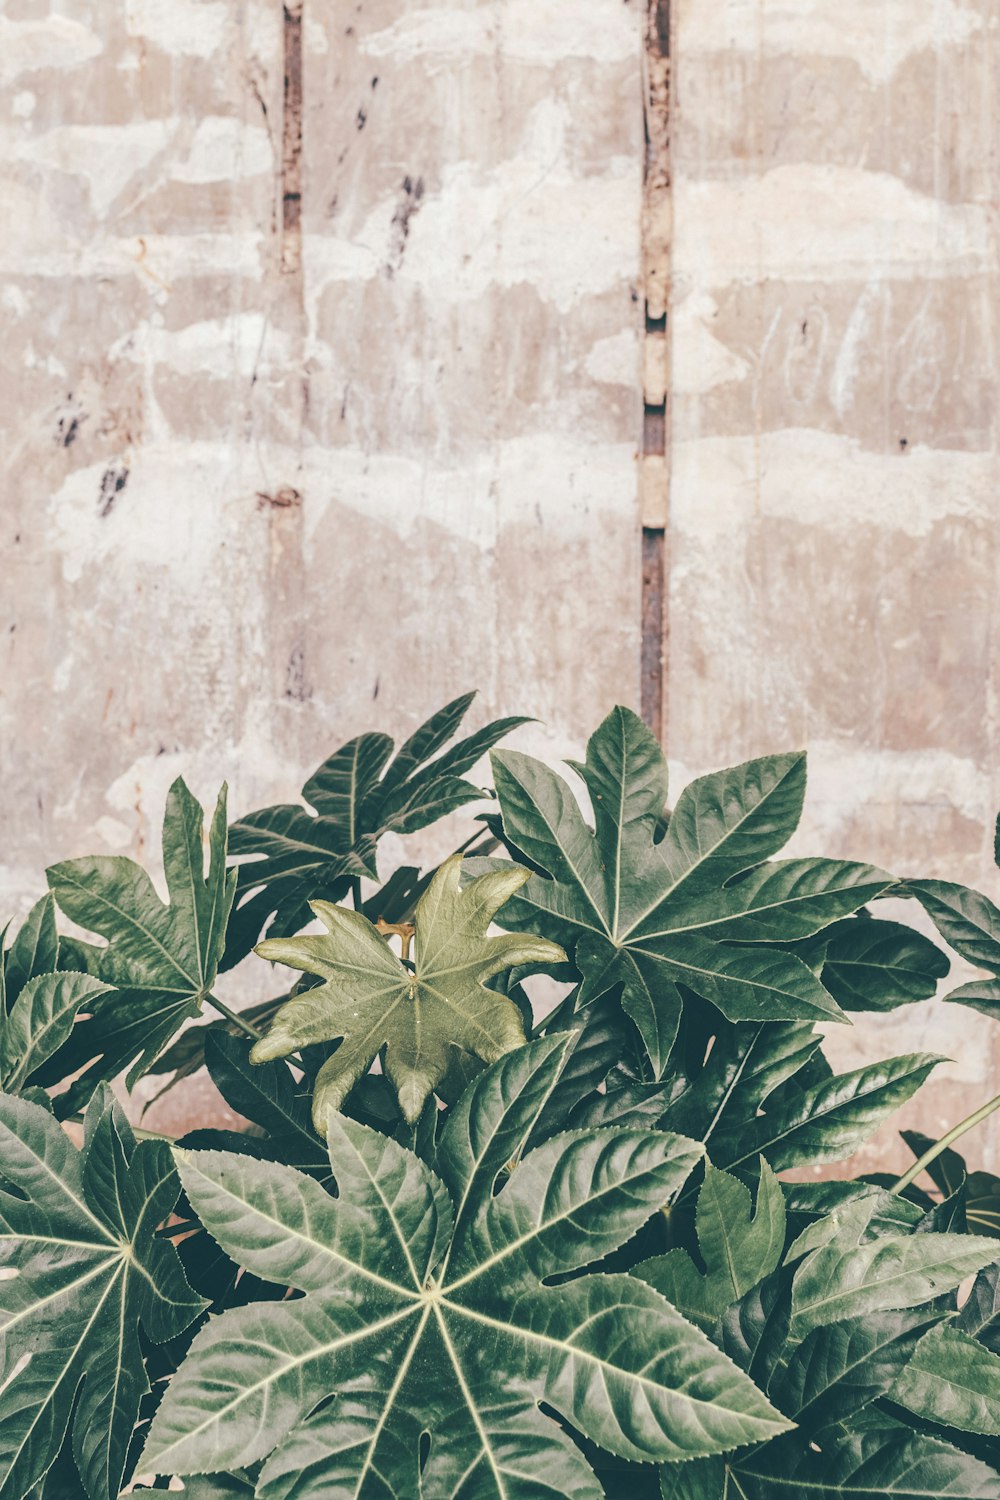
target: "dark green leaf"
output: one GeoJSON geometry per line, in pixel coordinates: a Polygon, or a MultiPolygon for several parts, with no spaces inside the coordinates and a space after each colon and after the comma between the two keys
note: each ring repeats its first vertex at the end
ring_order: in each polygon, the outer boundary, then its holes
{"type": "Polygon", "coordinates": [[[288,937],[310,920],[309,901],[342,901],[355,878],[366,875],[377,879],[377,843],[387,832],[410,834],[484,794],[462,776],[506,734],[527,720],[520,717],[499,719],[432,759],[454,734],[475,696],[469,693],[444,706],[413,734],[392,760],[393,741],[385,734],[365,734],[347,743],[326,760],[306,782],[302,794],[308,806],[284,804],[252,812],[239,819],[230,830],[230,849],[235,856],[251,856],[239,867],[239,903],[233,912],[227,943],[225,968],[245,957],[265,928],[271,937],[288,937]]]}
{"type": "MultiPolygon", "coordinates": [[[[886,1423],[856,1431],[838,1431],[818,1450],[795,1436],[769,1446],[746,1458],[716,1462],[714,1470],[698,1464],[708,1484],[722,1474],[723,1489],[663,1489],[668,1500],[928,1500],[1000,1500],[1000,1476],[992,1468],[946,1443],[916,1433],[900,1425],[886,1423]]],[[[672,1483],[674,1466],[664,1472],[672,1483]]]]}
{"type": "Polygon", "coordinates": [[[3,956],[4,993],[8,1007],[12,1004],[28,981],[40,975],[54,971],[59,967],[59,940],[56,927],[53,897],[49,893],[35,904],[29,912],[10,947],[3,956]]]}
{"type": "Polygon", "coordinates": [[[179,1334],[204,1305],[188,1288],[173,1248],[153,1235],[174,1204],[179,1188],[165,1141],[136,1142],[120,1110],[107,1093],[97,1093],[87,1114],[85,1151],[79,1154],[50,1114],[25,1100],[0,1095],[0,1151],[4,1180],[17,1192],[0,1191],[0,1256],[16,1275],[0,1281],[0,1300],[5,1336],[0,1383],[0,1487],[4,1496],[16,1500],[35,1484],[55,1458],[75,1407],[72,1432],[74,1457],[91,1500],[118,1496],[129,1438],[141,1399],[148,1388],[139,1342],[139,1324],[155,1343],[179,1334]],[[23,1354],[31,1355],[26,1368],[18,1367],[23,1354]]]}
{"type": "Polygon", "coordinates": [[[888,1011],[898,1006],[928,999],[936,993],[939,981],[948,973],[950,965],[946,955],[920,933],[898,923],[864,918],[857,918],[839,923],[824,933],[825,959],[822,971],[823,983],[846,1011],[888,1011]]]}
{"type": "Polygon", "coordinates": [[[835,1077],[817,1087],[784,1091],[779,1102],[755,1119],[740,1121],[736,1119],[713,1135],[713,1158],[724,1169],[739,1167],[763,1155],[775,1171],[843,1159],[864,1143],[881,1123],[915,1093],[941,1059],[932,1055],[916,1054],[888,1060],[835,1077]]]}
{"type": "Polygon", "coordinates": [[[62,972],[40,974],[24,982],[6,1018],[0,1021],[0,1086],[9,1094],[22,1093],[32,1076],[68,1038],[79,1010],[88,1009],[110,991],[110,987],[85,974],[62,972]]]}
{"type": "Polygon", "coordinates": [[[890,1391],[922,1335],[937,1315],[926,1307],[879,1311],[814,1328],[792,1354],[770,1387],[770,1397],[802,1427],[819,1428],[847,1417],[890,1391]]]}
{"type": "Polygon", "coordinates": [[[966,1432],[1000,1437],[1000,1357],[954,1324],[944,1323],[930,1330],[919,1342],[909,1361],[892,1388],[892,1400],[920,1417],[966,1432]]]}
{"type": "Polygon", "coordinates": [[[204,874],[203,810],[180,778],[168,794],[163,830],[163,863],[170,904],[163,903],[147,873],[129,858],[98,856],[60,863],[47,871],[51,888],[62,911],[81,926],[108,939],[106,947],[76,944],[88,972],[117,989],[76,1026],[45,1077],[60,1077],[90,1064],[59,1102],[75,1109],[101,1079],[111,1079],[130,1063],[129,1087],[147,1071],[185,1020],[198,1014],[214,983],[223,949],[226,924],[235,889],[235,872],[226,875],[226,792],[220,792],[209,835],[209,870],[204,874]]]}
{"type": "Polygon", "coordinates": [[[956,883],[940,881],[919,881],[907,883],[907,890],[917,898],[928,912],[942,936],[961,956],[977,966],[1000,973],[1000,910],[983,894],[956,883]]]}
{"type": "Polygon", "coordinates": [[[727,1307],[736,1302],[778,1266],[785,1244],[785,1205],[780,1184],[766,1163],[762,1161],[755,1209],[748,1189],[742,1182],[706,1163],[704,1182],[698,1194],[696,1225],[699,1252],[707,1271],[703,1276],[685,1250],[678,1248],[640,1264],[633,1273],[656,1288],[687,1317],[710,1332],[727,1307]]]}

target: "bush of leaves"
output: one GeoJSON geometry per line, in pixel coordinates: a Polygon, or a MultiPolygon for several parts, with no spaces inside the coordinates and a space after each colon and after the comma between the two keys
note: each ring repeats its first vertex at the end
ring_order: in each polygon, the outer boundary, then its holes
{"type": "Polygon", "coordinates": [[[555,1500],[769,1500],[773,1496],[1000,1499],[1000,1183],[955,1152],[964,1121],[939,1142],[908,1134],[915,1161],[903,1178],[819,1180],[806,1170],[850,1157],[943,1060],[909,1053],[837,1075],[825,1059],[819,1025],[930,999],[950,967],[945,952],[914,928],[872,914],[881,897],[906,895],[921,903],[947,944],[984,974],[947,998],[992,1014],[1000,1009],[1000,912],[984,895],[938,880],[902,882],[868,864],[778,855],[798,824],[806,788],[805,755],[774,755],[692,781],[669,806],[665,759],[635,715],[618,708],[597,728],[570,782],[540,761],[497,745],[519,719],[456,738],[472,695],[443,708],[397,750],[384,734],[365,734],[334,753],[305,784],[302,802],[255,811],[228,827],[224,788],[205,833],[202,808],[179,780],[168,797],[161,850],[167,900],[131,859],[100,856],[53,865],[47,895],[0,945],[0,1316],[0,1491],[6,1500],[110,1500],[123,1489],[182,1489],[193,1500],[555,1500]],[[130,1124],[110,1085],[159,1074],[165,1088],[203,1067],[245,1130],[198,1129],[177,1143],[130,1124]],[[465,846],[431,872],[406,865],[380,881],[380,842],[478,802],[465,846]],[[289,974],[287,994],[235,1013],[216,996],[220,971],[264,959],[289,974]],[[522,982],[539,973],[562,982],[565,999],[536,1021],[522,982]],[[494,801],[468,775],[492,750],[494,801]],[[60,935],[57,910],[94,940],[60,935]]]}

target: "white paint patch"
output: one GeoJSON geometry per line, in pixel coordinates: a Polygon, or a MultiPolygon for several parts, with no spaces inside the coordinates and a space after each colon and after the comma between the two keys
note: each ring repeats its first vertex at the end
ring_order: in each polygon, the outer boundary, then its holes
{"type": "Polygon", "coordinates": [[[746,179],[693,181],[680,176],[675,185],[674,274],[681,292],[688,286],[719,287],[730,284],[758,284],[766,278],[798,282],[816,277],[834,283],[881,275],[886,279],[911,279],[916,272],[926,280],[996,271],[997,253],[991,234],[989,207],[974,203],[946,203],[912,190],[893,175],[840,166],[795,163],[746,179]]]}
{"type": "Polygon", "coordinates": [[[66,71],[84,64],[103,52],[103,45],[99,37],[79,22],[53,13],[44,20],[12,20],[0,14],[0,85],[7,86],[23,75],[46,69],[66,71]]]}
{"type": "Polygon", "coordinates": [[[624,329],[618,333],[598,340],[591,348],[583,365],[587,375],[596,382],[635,388],[640,378],[640,355],[638,334],[630,329],[624,329]]]}
{"type": "Polygon", "coordinates": [[[117,851],[128,848],[132,843],[132,832],[128,825],[117,819],[107,816],[101,816],[94,825],[94,831],[98,838],[109,848],[117,851]]]}
{"type": "Polygon", "coordinates": [[[672,523],[706,546],[720,542],[756,514],[822,527],[830,532],[853,531],[862,526],[904,533],[911,537],[926,536],[938,522],[971,517],[992,525],[996,503],[996,466],[993,454],[938,450],[915,444],[904,456],[866,451],[856,439],[810,429],[786,428],[756,436],[675,438],[672,492],[672,523]]]}
{"type": "MultiPolygon", "coordinates": [[[[972,760],[938,749],[896,751],[886,748],[852,747],[841,741],[816,740],[810,743],[806,826],[790,847],[796,855],[821,852],[836,842],[846,814],[853,818],[864,805],[894,808],[932,806],[955,808],[963,818],[986,825],[992,817],[993,793],[990,774],[972,760]]],[[[913,875],[918,871],[911,869],[903,873],[913,875]]]]}
{"type": "Polygon", "coordinates": [[[397,22],[364,38],[360,48],[374,58],[389,57],[401,61],[437,58],[462,61],[470,56],[499,53],[509,60],[555,67],[569,59],[583,58],[610,63],[639,58],[638,18],[623,4],[608,4],[606,0],[575,0],[571,3],[544,4],[536,0],[506,0],[501,8],[482,3],[468,8],[434,6],[409,9],[397,22]]]}
{"type": "Polygon", "coordinates": [[[31,305],[29,298],[22,288],[12,284],[7,284],[0,292],[0,303],[6,311],[16,317],[24,317],[29,313],[31,305]]]}
{"type": "MultiPolygon", "coordinates": [[[[496,288],[528,284],[564,315],[583,300],[617,288],[638,274],[640,181],[631,158],[611,158],[606,173],[580,178],[569,165],[567,140],[572,121],[566,105],[548,98],[535,107],[525,123],[519,152],[485,175],[477,164],[463,161],[446,169],[440,191],[423,199],[419,212],[412,217],[403,261],[395,273],[396,282],[419,286],[436,305],[477,299],[496,288]]],[[[391,222],[399,207],[399,196],[386,197],[369,216],[349,246],[308,236],[305,250],[313,296],[333,281],[381,276],[395,235],[391,222]]]]}
{"type": "Polygon", "coordinates": [[[693,292],[679,299],[671,311],[673,357],[671,379],[671,392],[676,395],[703,395],[723,385],[744,380],[750,373],[749,363],[718,340],[711,331],[711,324],[717,312],[717,303],[707,292],[693,292]]]}
{"type": "Polygon", "coordinates": [[[218,0],[125,0],[124,11],[128,33],[142,38],[169,55],[208,58],[218,51],[226,38],[229,8],[218,0]]]}
{"type": "Polygon", "coordinates": [[[886,84],[909,58],[926,50],[963,46],[984,31],[986,23],[983,13],[957,0],[812,0],[713,0],[680,0],[676,29],[679,56],[730,51],[807,59],[810,55],[853,60],[872,84],[886,84]]]}
{"type": "Polygon", "coordinates": [[[21,90],[14,95],[11,104],[12,113],[18,118],[26,120],[32,116],[37,104],[37,96],[32,90],[21,90]]]}
{"type": "Polygon", "coordinates": [[[108,515],[101,516],[101,484],[106,465],[102,462],[73,471],[50,499],[51,543],[62,559],[63,577],[72,584],[88,570],[100,569],[111,586],[160,569],[170,571],[172,596],[177,600],[210,585],[216,591],[221,545],[239,526],[254,485],[240,470],[240,464],[252,462],[249,456],[235,453],[226,443],[176,443],[169,432],[156,442],[148,440],[131,458],[127,486],[108,515]]]}
{"type": "Polygon", "coordinates": [[[548,432],[504,440],[493,455],[485,450],[466,463],[432,468],[424,455],[372,454],[360,448],[336,448],[308,455],[303,481],[307,548],[324,524],[332,504],[342,505],[393,531],[404,542],[415,536],[427,539],[433,527],[484,550],[494,547],[500,527],[527,527],[538,533],[539,547],[546,543],[543,519],[556,516],[560,545],[575,537],[586,539],[611,518],[638,514],[635,450],[631,444],[590,444],[569,424],[565,432],[548,432]]]}
{"type": "Polygon", "coordinates": [[[176,329],[162,327],[162,319],[152,319],[126,334],[108,350],[110,361],[125,359],[149,366],[165,366],[179,374],[223,380],[235,378],[248,379],[266,361],[287,365],[293,357],[288,335],[270,325],[264,313],[242,313],[229,318],[201,321],[176,329]]]}
{"type": "Polygon", "coordinates": [[[264,231],[255,229],[227,234],[149,234],[140,238],[97,235],[90,244],[69,245],[64,224],[48,212],[46,197],[10,180],[0,183],[0,209],[4,216],[5,232],[0,238],[0,272],[22,276],[28,264],[32,275],[56,280],[136,276],[146,282],[151,292],[159,294],[186,276],[244,278],[257,282],[262,277],[264,231]]]}
{"type": "Polygon", "coordinates": [[[271,172],[274,166],[271,140],[263,126],[249,125],[240,119],[227,116],[208,116],[200,121],[189,149],[183,159],[171,164],[170,175],[173,180],[193,184],[242,180],[271,172]]]}
{"type": "Polygon", "coordinates": [[[109,125],[68,125],[57,127],[29,140],[20,140],[13,148],[6,146],[16,160],[27,161],[55,172],[63,172],[85,180],[95,216],[102,219],[115,201],[136,177],[147,173],[155,159],[170,147],[178,122],[163,119],[109,125]]]}

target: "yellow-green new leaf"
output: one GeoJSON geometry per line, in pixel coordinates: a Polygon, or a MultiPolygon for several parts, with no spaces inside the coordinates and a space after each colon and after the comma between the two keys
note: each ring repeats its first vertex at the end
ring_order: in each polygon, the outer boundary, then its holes
{"type": "Polygon", "coordinates": [[[528,871],[512,864],[479,877],[460,888],[461,855],[445,860],[416,908],[413,968],[397,956],[384,936],[360,913],[319,901],[312,908],[327,930],[323,935],[267,940],[255,949],[262,956],[322,977],[325,983],[291,1000],[279,1011],[266,1036],[250,1053],[254,1063],[286,1056],[307,1045],[342,1040],[317,1075],[312,1111],[321,1132],[328,1111],[338,1108],[384,1046],[384,1065],[407,1122],[415,1122],[427,1098],[441,1085],[458,1054],[470,1054],[490,1064],[526,1040],[521,1014],[509,998],[485,988],[486,981],[512,966],[542,966],[562,962],[566,955],[556,943],[527,934],[487,937],[488,926],[496,912],[529,877],[528,871]]]}

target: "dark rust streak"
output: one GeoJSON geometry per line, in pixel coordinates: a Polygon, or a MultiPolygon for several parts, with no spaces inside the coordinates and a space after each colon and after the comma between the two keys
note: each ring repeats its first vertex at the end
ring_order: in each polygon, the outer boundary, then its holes
{"type": "Polygon", "coordinates": [[[303,0],[286,0],[283,10],[284,73],[282,131],[282,253],[282,272],[295,276],[301,275],[302,148],[303,142],[303,0]]]}
{"type": "Polygon", "coordinates": [[[667,642],[666,638],[667,616],[665,596],[666,582],[666,538],[663,529],[642,528],[642,587],[640,704],[643,720],[662,743],[664,727],[664,681],[667,642]]]}
{"type": "MultiPolygon", "coordinates": [[[[643,471],[640,697],[641,716],[662,744],[666,744],[668,721],[667,694],[668,588],[667,527],[670,433],[669,396],[661,388],[644,391],[642,451],[643,471]]],[[[646,337],[662,341],[669,337],[667,302],[669,283],[669,249],[663,211],[671,191],[670,134],[670,0],[646,0],[645,28],[644,111],[646,142],[644,181],[644,308],[646,337]]]]}

